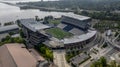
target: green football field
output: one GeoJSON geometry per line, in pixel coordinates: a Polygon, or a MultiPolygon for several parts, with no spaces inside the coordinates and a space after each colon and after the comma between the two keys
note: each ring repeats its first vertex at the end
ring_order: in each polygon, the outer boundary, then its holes
{"type": "Polygon", "coordinates": [[[52,28],[47,30],[46,31],[46,32],[59,39],[67,38],[72,36],[72,34],[63,30],[59,28],[52,28]]]}

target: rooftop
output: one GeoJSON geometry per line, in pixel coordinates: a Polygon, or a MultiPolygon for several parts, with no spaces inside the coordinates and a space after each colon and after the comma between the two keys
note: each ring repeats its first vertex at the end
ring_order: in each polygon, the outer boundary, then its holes
{"type": "Polygon", "coordinates": [[[81,63],[85,60],[89,58],[89,56],[83,53],[80,54],[76,56],[69,60],[74,64],[77,65],[79,65],[79,63],[81,63]]]}
{"type": "Polygon", "coordinates": [[[6,26],[0,27],[0,32],[6,31],[16,29],[20,28],[17,26],[19,25],[10,25],[6,26]]]}
{"type": "Polygon", "coordinates": [[[81,20],[91,19],[90,18],[90,17],[79,15],[72,13],[68,13],[62,16],[65,16],[76,19],[81,20]]]}
{"type": "Polygon", "coordinates": [[[33,19],[21,19],[20,22],[21,20],[21,24],[22,24],[29,29],[35,32],[38,30],[47,29],[45,28],[50,28],[50,26],[45,25],[40,22],[38,22],[33,19]]]}
{"type": "Polygon", "coordinates": [[[37,61],[36,60],[29,52],[26,48],[22,48],[23,45],[21,44],[6,44],[0,47],[0,55],[1,53],[0,58],[0,67],[17,67],[15,66],[20,67],[36,67],[37,61]]]}
{"type": "Polygon", "coordinates": [[[88,33],[80,35],[77,35],[70,38],[66,38],[62,40],[61,41],[65,44],[73,43],[77,42],[81,42],[86,40],[92,37],[96,34],[96,31],[90,31],[89,29],[88,33]]]}

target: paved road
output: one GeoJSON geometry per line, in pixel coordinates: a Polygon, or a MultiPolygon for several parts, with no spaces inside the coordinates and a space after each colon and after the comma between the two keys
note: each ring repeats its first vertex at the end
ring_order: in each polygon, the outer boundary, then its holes
{"type": "Polygon", "coordinates": [[[54,63],[59,67],[70,67],[66,61],[65,58],[65,51],[63,50],[55,50],[57,51],[53,51],[54,59],[54,63]]]}
{"type": "Polygon", "coordinates": [[[115,41],[118,37],[119,35],[113,39],[110,38],[105,35],[106,31],[103,35],[105,39],[105,40],[108,44],[109,45],[114,48],[117,49],[119,49],[120,51],[120,46],[119,45],[115,43],[115,41]]]}
{"type": "Polygon", "coordinates": [[[105,40],[110,46],[116,48],[114,49],[120,50],[120,46],[119,45],[115,43],[115,41],[116,37],[115,39],[111,39],[106,36],[105,35],[105,40]]]}

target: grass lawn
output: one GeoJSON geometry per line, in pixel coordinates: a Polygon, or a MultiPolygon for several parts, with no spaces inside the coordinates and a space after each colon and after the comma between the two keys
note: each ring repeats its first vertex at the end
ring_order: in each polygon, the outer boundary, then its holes
{"type": "Polygon", "coordinates": [[[51,23],[55,25],[58,25],[60,22],[60,20],[49,20],[49,23],[51,23]]]}
{"type": "Polygon", "coordinates": [[[72,34],[68,32],[61,30],[63,29],[57,28],[52,28],[47,30],[46,31],[46,32],[51,34],[53,36],[59,39],[67,38],[72,36],[72,34]]]}

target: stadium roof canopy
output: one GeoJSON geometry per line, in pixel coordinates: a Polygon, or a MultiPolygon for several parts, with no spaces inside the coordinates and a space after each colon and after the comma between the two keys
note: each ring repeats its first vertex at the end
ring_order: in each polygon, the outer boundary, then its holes
{"type": "Polygon", "coordinates": [[[91,38],[92,37],[96,34],[96,31],[89,31],[88,33],[80,35],[74,36],[70,38],[66,38],[62,40],[61,41],[65,44],[75,43],[84,41],[91,38]]]}
{"type": "Polygon", "coordinates": [[[47,29],[45,28],[50,28],[50,26],[45,25],[40,22],[38,22],[33,19],[21,19],[20,22],[22,24],[29,29],[35,32],[38,30],[47,29]]]}
{"type": "Polygon", "coordinates": [[[65,16],[79,20],[82,20],[80,21],[90,19],[90,17],[79,15],[72,13],[68,13],[62,16],[65,16]]]}

